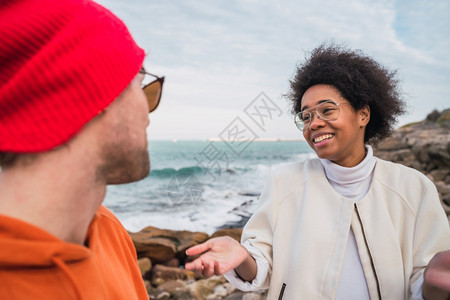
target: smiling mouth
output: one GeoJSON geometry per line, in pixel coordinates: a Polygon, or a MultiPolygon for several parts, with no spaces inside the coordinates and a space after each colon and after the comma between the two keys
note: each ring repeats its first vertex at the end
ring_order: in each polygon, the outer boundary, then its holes
{"type": "Polygon", "coordinates": [[[314,139],[313,140],[314,143],[319,143],[325,140],[331,139],[334,135],[330,134],[325,134],[327,135],[324,135],[317,137],[314,139]]]}

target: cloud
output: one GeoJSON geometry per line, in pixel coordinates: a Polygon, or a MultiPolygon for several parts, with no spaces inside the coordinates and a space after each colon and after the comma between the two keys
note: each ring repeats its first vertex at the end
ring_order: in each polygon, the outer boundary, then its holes
{"type": "Polygon", "coordinates": [[[442,109],[449,105],[446,96],[449,92],[450,64],[450,33],[449,4],[445,0],[429,2],[423,0],[379,1],[360,0],[344,1],[283,0],[279,1],[208,1],[188,0],[180,1],[110,0],[99,1],[125,20],[136,40],[150,53],[145,66],[153,72],[168,76],[163,96],[163,105],[154,117],[157,122],[166,126],[154,126],[161,132],[176,136],[177,130],[161,119],[177,119],[180,137],[210,137],[217,134],[216,124],[227,124],[231,115],[237,115],[262,90],[283,107],[287,122],[276,123],[277,128],[265,134],[281,136],[287,134],[298,138],[298,133],[291,126],[288,102],[280,97],[289,90],[289,80],[293,75],[297,62],[304,58],[305,53],[325,41],[335,41],[363,51],[390,69],[397,70],[410,107],[410,115],[400,119],[400,124],[423,119],[433,108],[442,109]]]}

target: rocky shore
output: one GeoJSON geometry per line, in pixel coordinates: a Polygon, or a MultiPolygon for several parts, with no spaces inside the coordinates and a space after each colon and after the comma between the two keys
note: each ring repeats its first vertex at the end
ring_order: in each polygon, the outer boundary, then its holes
{"type": "Polygon", "coordinates": [[[373,146],[375,156],[387,160],[399,163],[411,167],[420,171],[430,178],[435,184],[438,190],[442,205],[448,217],[450,214],[450,108],[440,112],[436,110],[432,112],[423,121],[404,126],[395,131],[393,135],[378,145],[373,146]]]}
{"type": "MultiPolygon", "coordinates": [[[[241,292],[228,283],[223,276],[214,276],[210,278],[203,278],[190,271],[183,269],[184,264],[191,258],[185,256],[185,249],[217,236],[228,235],[239,241],[242,232],[241,228],[248,218],[243,218],[243,222],[234,225],[235,228],[222,228],[210,236],[206,233],[198,232],[165,230],[154,227],[147,227],[136,233],[130,233],[137,250],[140,270],[145,282],[150,299],[166,300],[173,299],[199,299],[253,300],[266,299],[266,294],[260,293],[245,293],[241,292]]],[[[422,172],[436,184],[442,205],[450,221],[450,108],[441,112],[435,111],[429,114],[425,120],[405,126],[399,129],[388,139],[378,145],[373,145],[375,156],[414,168],[422,172]]]]}
{"type": "Polygon", "coordinates": [[[239,241],[243,229],[237,228],[220,229],[210,236],[208,234],[201,232],[179,231],[167,230],[149,226],[136,233],[130,233],[138,254],[138,262],[150,299],[166,300],[171,299],[195,300],[214,299],[241,300],[255,300],[266,299],[265,294],[259,293],[243,293],[235,288],[222,276],[214,276],[210,278],[206,278],[200,277],[193,272],[183,269],[184,264],[189,261],[190,257],[186,257],[185,250],[192,246],[203,242],[214,237],[227,235],[239,241]]]}

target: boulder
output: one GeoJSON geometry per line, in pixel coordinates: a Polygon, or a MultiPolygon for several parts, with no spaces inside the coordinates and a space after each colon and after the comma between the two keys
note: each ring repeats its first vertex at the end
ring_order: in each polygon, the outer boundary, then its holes
{"type": "Polygon", "coordinates": [[[190,247],[203,242],[209,238],[208,234],[201,232],[179,231],[167,230],[149,226],[136,233],[129,233],[137,250],[138,257],[149,257],[153,263],[164,263],[173,259],[176,258],[183,262],[186,257],[185,250],[190,247]]]}
{"type": "Polygon", "coordinates": [[[390,151],[403,149],[407,148],[407,147],[403,141],[397,137],[395,138],[393,138],[387,139],[379,144],[377,148],[381,151],[385,150],[386,151],[390,151]]]}
{"type": "Polygon", "coordinates": [[[449,170],[441,169],[439,170],[434,170],[432,171],[427,175],[431,176],[432,180],[436,182],[441,181],[445,181],[446,177],[449,175],[449,170]]]}
{"type": "Polygon", "coordinates": [[[236,240],[236,241],[240,242],[241,237],[242,233],[242,229],[240,228],[229,228],[225,229],[221,229],[217,231],[211,235],[211,238],[222,236],[229,236],[236,240]]]}
{"type": "Polygon", "coordinates": [[[198,278],[194,272],[187,270],[179,268],[169,267],[162,265],[155,265],[151,271],[151,283],[155,286],[159,286],[164,283],[168,281],[179,280],[194,280],[198,278]]]}
{"type": "Polygon", "coordinates": [[[171,299],[184,300],[191,300],[196,299],[194,295],[192,295],[191,291],[187,288],[188,289],[177,290],[173,293],[171,299]]]}
{"type": "Polygon", "coordinates": [[[162,291],[166,291],[172,295],[176,292],[182,290],[186,290],[187,288],[187,286],[185,282],[181,280],[170,280],[160,284],[157,288],[157,290],[162,291]]]}
{"type": "Polygon", "coordinates": [[[212,276],[212,277],[205,279],[203,279],[196,281],[189,285],[192,294],[195,298],[193,299],[199,299],[197,300],[206,299],[211,295],[214,294],[214,291],[216,287],[224,284],[228,281],[222,276],[212,276]]]}
{"type": "Polygon", "coordinates": [[[450,194],[450,184],[446,184],[445,182],[441,181],[437,182],[435,182],[435,184],[439,193],[445,195],[450,194]]]}
{"type": "Polygon", "coordinates": [[[178,267],[180,266],[180,262],[177,258],[173,258],[163,263],[162,264],[169,267],[178,267]]]}
{"type": "Polygon", "coordinates": [[[161,291],[154,289],[148,293],[149,297],[150,300],[170,300],[171,296],[167,291],[161,291]]]}
{"type": "Polygon", "coordinates": [[[235,292],[222,299],[227,300],[242,300],[243,296],[244,296],[244,292],[236,291],[238,292],[235,292]]]}
{"type": "Polygon", "coordinates": [[[150,281],[148,280],[144,280],[144,284],[147,291],[148,294],[153,288],[150,281]]]}
{"type": "Polygon", "coordinates": [[[246,292],[246,293],[237,291],[231,294],[224,298],[218,298],[216,299],[231,300],[266,300],[267,298],[267,292],[246,292]]]}
{"type": "Polygon", "coordinates": [[[138,234],[132,234],[133,243],[135,245],[138,257],[147,257],[156,263],[161,263],[169,260],[175,257],[176,251],[177,253],[176,247],[173,242],[165,238],[153,237],[149,237],[145,234],[136,233],[138,234]]]}
{"type": "Polygon", "coordinates": [[[141,274],[141,275],[144,279],[146,277],[146,273],[149,272],[152,266],[152,264],[149,258],[146,257],[138,259],[138,264],[141,274]]]}
{"type": "Polygon", "coordinates": [[[217,286],[214,288],[214,292],[207,297],[207,300],[218,299],[222,299],[230,295],[236,291],[238,290],[231,284],[232,283],[226,282],[222,284],[217,286]]]}
{"type": "Polygon", "coordinates": [[[449,217],[450,217],[450,194],[448,194],[444,196],[443,197],[441,201],[441,205],[443,206],[444,210],[449,217]]]}
{"type": "Polygon", "coordinates": [[[242,300],[265,300],[267,297],[264,295],[257,293],[248,293],[244,295],[243,294],[242,300]]]}

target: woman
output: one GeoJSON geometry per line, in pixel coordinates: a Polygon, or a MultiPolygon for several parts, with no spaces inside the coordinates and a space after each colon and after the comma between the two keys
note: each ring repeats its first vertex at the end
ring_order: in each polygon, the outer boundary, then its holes
{"type": "Polygon", "coordinates": [[[213,239],[187,250],[188,255],[202,255],[191,263],[186,264],[186,268],[207,276],[224,273],[228,280],[244,291],[269,288],[268,299],[422,299],[448,299],[450,288],[450,250],[450,229],[433,183],[418,171],[374,157],[369,143],[380,141],[391,133],[397,116],[404,112],[404,104],[400,97],[395,72],[390,72],[362,53],[333,45],[317,47],[299,68],[291,84],[291,94],[295,123],[319,158],[288,165],[273,173],[260,197],[261,204],[243,230],[242,245],[228,237],[213,239]]]}

